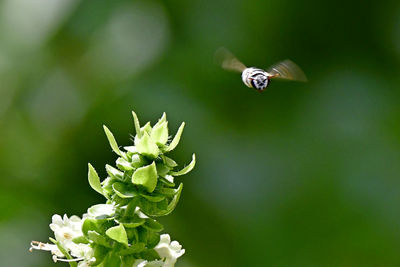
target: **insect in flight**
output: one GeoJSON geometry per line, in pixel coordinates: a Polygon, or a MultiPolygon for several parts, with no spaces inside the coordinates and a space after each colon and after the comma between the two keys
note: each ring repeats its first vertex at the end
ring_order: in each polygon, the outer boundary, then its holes
{"type": "Polygon", "coordinates": [[[253,88],[260,92],[267,88],[271,79],[284,79],[288,80],[306,82],[307,79],[304,73],[295,63],[290,60],[285,60],[278,63],[265,70],[259,68],[253,67],[247,67],[240,61],[227,49],[222,47],[217,50],[215,55],[217,61],[223,69],[234,71],[242,73],[242,80],[245,85],[250,88],[253,88]]]}

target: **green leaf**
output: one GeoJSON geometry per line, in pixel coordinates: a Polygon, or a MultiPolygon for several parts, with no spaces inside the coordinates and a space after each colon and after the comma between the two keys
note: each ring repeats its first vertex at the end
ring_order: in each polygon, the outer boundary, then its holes
{"type": "Polygon", "coordinates": [[[178,202],[183,188],[183,184],[181,182],[179,186],[176,190],[176,194],[175,195],[171,201],[168,205],[168,207],[165,214],[163,215],[167,215],[172,212],[175,208],[178,202]]]}
{"type": "Polygon", "coordinates": [[[122,263],[121,267],[130,267],[134,266],[134,262],[137,260],[134,256],[130,256],[129,254],[125,256],[120,253],[124,252],[122,251],[119,253],[122,257],[122,263]]]}
{"type": "Polygon", "coordinates": [[[110,252],[104,260],[103,265],[105,267],[120,267],[121,265],[121,260],[119,256],[115,254],[110,252]]]}
{"type": "Polygon", "coordinates": [[[106,134],[108,140],[112,149],[117,155],[122,156],[122,154],[114,137],[110,130],[104,125],[103,126],[104,130],[106,134]]]}
{"type": "Polygon", "coordinates": [[[101,194],[103,194],[103,190],[101,186],[100,179],[96,171],[93,166],[89,163],[88,166],[88,178],[90,186],[96,191],[101,194]]]}
{"type": "MultiPolygon", "coordinates": [[[[160,182],[161,182],[167,186],[172,187],[176,186],[174,185],[176,184],[172,182],[165,178],[161,177],[159,178],[160,182]]],[[[171,176],[169,177],[172,177],[172,181],[173,179],[173,177],[171,176]]],[[[168,177],[168,176],[169,175],[165,176],[168,177]]]]}
{"type": "Polygon", "coordinates": [[[157,171],[158,175],[163,176],[163,177],[168,174],[168,173],[171,169],[164,164],[162,163],[157,163],[156,166],[157,171]]]}
{"type": "Polygon", "coordinates": [[[99,233],[104,233],[104,231],[102,223],[98,220],[92,219],[88,219],[87,217],[83,223],[82,227],[82,231],[85,237],[88,238],[88,232],[91,231],[95,231],[99,233]]]}
{"type": "Polygon", "coordinates": [[[152,231],[148,231],[148,237],[147,248],[151,248],[150,249],[155,247],[160,241],[160,234],[157,232],[152,231]]]}
{"type": "Polygon", "coordinates": [[[158,232],[162,231],[164,229],[163,225],[159,223],[155,220],[148,218],[150,219],[146,219],[146,221],[144,225],[142,226],[151,231],[158,232]]]}
{"type": "Polygon", "coordinates": [[[140,128],[140,124],[137,116],[135,112],[133,110],[132,113],[134,120],[134,124],[136,132],[136,136],[138,136],[140,138],[142,135],[140,128]]]}
{"type": "Polygon", "coordinates": [[[160,153],[160,151],[158,147],[154,141],[152,140],[147,132],[144,132],[142,136],[143,137],[138,138],[138,136],[135,137],[135,144],[137,149],[140,154],[147,156],[151,158],[156,158],[160,153]]]}
{"type": "Polygon", "coordinates": [[[173,150],[178,144],[180,140],[185,124],[184,121],[179,128],[175,136],[171,142],[168,147],[167,147],[165,152],[168,152],[173,150]]]}
{"type": "MultiPolygon", "coordinates": [[[[89,266],[97,266],[101,263],[102,263],[104,259],[107,255],[109,251],[109,249],[103,246],[95,244],[92,244],[93,250],[93,256],[95,257],[96,261],[89,266]]],[[[105,265],[100,265],[103,266],[105,265]]]]}
{"type": "Polygon", "coordinates": [[[144,243],[145,243],[147,248],[149,249],[153,248],[159,243],[160,239],[160,234],[154,231],[148,230],[145,228],[140,228],[138,232],[139,234],[139,240],[144,243]]]}
{"type": "Polygon", "coordinates": [[[167,121],[166,118],[166,114],[164,111],[162,116],[154,126],[154,127],[152,128],[157,127],[161,124],[167,121]]]}
{"type": "Polygon", "coordinates": [[[130,244],[132,245],[138,243],[139,241],[138,231],[136,230],[139,228],[128,228],[124,226],[127,233],[128,238],[128,242],[132,243],[130,244]]]}
{"type": "Polygon", "coordinates": [[[152,249],[144,251],[140,254],[141,258],[148,261],[153,261],[159,259],[160,259],[160,257],[157,252],[153,249],[152,249]]]}
{"type": "Polygon", "coordinates": [[[149,164],[148,160],[146,160],[143,156],[138,154],[134,154],[133,156],[132,154],[131,162],[131,166],[135,167],[133,168],[138,168],[143,166],[149,164]]]}
{"type": "Polygon", "coordinates": [[[101,184],[103,188],[104,195],[108,200],[109,198],[109,196],[114,192],[112,188],[113,183],[117,182],[118,180],[113,178],[107,177],[101,184]]]}
{"type": "Polygon", "coordinates": [[[117,207],[122,207],[128,204],[130,200],[130,198],[122,198],[120,197],[116,194],[115,194],[111,197],[112,203],[115,203],[117,207]]]}
{"type": "Polygon", "coordinates": [[[141,185],[145,187],[148,192],[153,192],[157,184],[157,173],[155,163],[154,161],[153,163],[147,166],[139,168],[133,173],[132,179],[132,183],[137,185],[141,185]]]}
{"type": "Polygon", "coordinates": [[[177,172],[170,172],[170,174],[174,176],[178,176],[186,174],[192,170],[194,168],[196,160],[195,159],[195,154],[193,154],[192,159],[192,160],[189,165],[188,165],[184,168],[181,170],[177,172]]]}
{"type": "Polygon", "coordinates": [[[132,170],[134,169],[128,161],[121,157],[119,157],[116,162],[117,167],[121,170],[123,171],[127,171],[132,170]]]}
{"type": "Polygon", "coordinates": [[[141,198],[142,197],[138,196],[131,199],[130,200],[128,204],[125,209],[124,217],[130,217],[134,216],[135,213],[141,198]]]}
{"type": "Polygon", "coordinates": [[[117,226],[109,228],[106,232],[106,235],[112,239],[120,243],[124,244],[128,246],[128,240],[126,232],[124,227],[121,223],[117,226]]]}
{"type": "Polygon", "coordinates": [[[89,243],[88,239],[84,236],[78,236],[80,237],[76,237],[72,239],[73,242],[77,244],[81,243],[83,244],[87,244],[89,243]]]}
{"type": "Polygon", "coordinates": [[[112,248],[112,244],[106,238],[95,231],[88,231],[88,239],[89,239],[95,243],[102,246],[110,248],[112,248]]]}
{"type": "Polygon", "coordinates": [[[139,226],[144,224],[145,223],[145,219],[141,218],[135,214],[133,217],[124,218],[123,220],[118,220],[119,223],[123,224],[125,228],[135,228],[139,226]]]}
{"type": "Polygon", "coordinates": [[[144,199],[141,199],[140,205],[142,212],[151,217],[162,216],[164,216],[170,214],[175,208],[179,200],[183,186],[182,182],[177,189],[175,194],[168,204],[167,199],[164,199],[163,201],[155,203],[154,202],[150,202],[144,199]]]}
{"type": "Polygon", "coordinates": [[[151,195],[144,194],[140,194],[141,196],[151,202],[159,202],[165,199],[165,196],[157,194],[151,195]]]}
{"type": "Polygon", "coordinates": [[[177,189],[169,188],[165,188],[165,187],[160,189],[156,192],[160,192],[158,193],[169,196],[175,195],[177,193],[177,189]]]}
{"type": "Polygon", "coordinates": [[[123,172],[122,172],[115,168],[110,165],[107,164],[106,166],[106,170],[107,172],[110,177],[115,178],[119,180],[123,180],[123,172]]]}
{"type": "MultiPolygon", "coordinates": [[[[137,244],[133,244],[128,248],[121,250],[118,254],[122,256],[133,254],[139,253],[146,249],[146,244],[144,243],[135,243],[137,244]]],[[[133,265],[129,266],[131,267],[133,265]]]]}
{"type": "Polygon", "coordinates": [[[124,198],[132,198],[137,195],[138,195],[136,191],[132,189],[130,189],[127,185],[122,183],[117,182],[113,184],[112,187],[114,191],[119,197],[124,198]]]}
{"type": "Polygon", "coordinates": [[[163,161],[167,166],[172,168],[177,166],[177,163],[175,161],[168,157],[164,155],[160,156],[162,157],[163,161]]]}
{"type": "Polygon", "coordinates": [[[154,126],[151,132],[151,138],[158,144],[165,145],[168,140],[168,122],[161,122],[163,123],[154,126]]]}

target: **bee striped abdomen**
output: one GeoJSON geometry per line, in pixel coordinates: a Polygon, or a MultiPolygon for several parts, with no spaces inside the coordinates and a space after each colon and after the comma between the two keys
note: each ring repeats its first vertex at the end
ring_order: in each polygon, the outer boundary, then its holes
{"type": "Polygon", "coordinates": [[[250,88],[254,88],[261,91],[265,89],[268,85],[269,81],[269,75],[266,71],[256,68],[252,67],[250,68],[246,68],[242,73],[242,79],[246,86],[250,88]]]}

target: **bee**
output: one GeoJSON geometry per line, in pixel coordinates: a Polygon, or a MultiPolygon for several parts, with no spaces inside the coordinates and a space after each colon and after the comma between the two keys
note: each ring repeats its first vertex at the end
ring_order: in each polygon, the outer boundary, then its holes
{"type": "Polygon", "coordinates": [[[295,81],[306,82],[307,79],[304,73],[295,63],[290,60],[285,60],[273,65],[266,70],[254,67],[247,67],[239,60],[228,50],[222,47],[218,49],[215,55],[217,61],[221,66],[224,69],[232,71],[241,72],[242,74],[242,80],[245,85],[250,88],[253,88],[260,92],[267,88],[269,84],[271,79],[282,79],[295,81]]]}

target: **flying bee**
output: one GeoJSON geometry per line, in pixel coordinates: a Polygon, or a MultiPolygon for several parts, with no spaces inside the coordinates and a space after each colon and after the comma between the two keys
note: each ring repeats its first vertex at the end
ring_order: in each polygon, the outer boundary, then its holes
{"type": "Polygon", "coordinates": [[[295,81],[306,82],[307,79],[304,73],[295,63],[290,60],[285,60],[273,65],[266,70],[254,67],[247,67],[233,55],[230,51],[225,48],[219,48],[216,53],[216,59],[223,69],[234,71],[242,73],[242,80],[245,85],[250,88],[253,88],[261,92],[269,86],[270,79],[282,79],[295,81]]]}

